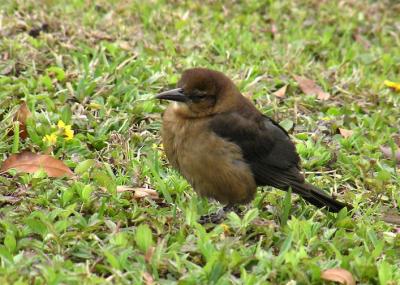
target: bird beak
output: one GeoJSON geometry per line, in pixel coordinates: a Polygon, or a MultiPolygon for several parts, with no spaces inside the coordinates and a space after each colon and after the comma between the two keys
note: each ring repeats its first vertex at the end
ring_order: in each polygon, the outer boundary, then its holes
{"type": "Polygon", "coordinates": [[[156,95],[155,99],[168,100],[182,102],[187,102],[188,100],[189,99],[185,96],[182,88],[177,88],[175,89],[174,89],[160,93],[161,94],[156,95]]]}

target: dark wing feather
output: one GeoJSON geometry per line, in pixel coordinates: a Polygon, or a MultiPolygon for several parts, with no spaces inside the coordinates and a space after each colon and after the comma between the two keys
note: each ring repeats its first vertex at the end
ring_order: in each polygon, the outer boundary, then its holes
{"type": "Polygon", "coordinates": [[[284,190],[288,190],[290,186],[295,194],[296,193],[309,202],[319,207],[327,207],[327,209],[334,212],[338,212],[344,207],[351,209],[351,206],[335,200],[326,193],[318,188],[304,181],[304,176],[300,173],[299,164],[300,161],[294,145],[291,141],[286,131],[271,119],[253,111],[245,113],[234,112],[217,115],[211,120],[210,125],[211,129],[218,135],[239,145],[243,153],[244,158],[250,165],[257,185],[269,185],[284,190]]]}
{"type": "Polygon", "coordinates": [[[281,127],[276,122],[269,118],[260,114],[246,116],[237,112],[231,112],[218,115],[213,118],[210,123],[210,127],[216,134],[237,144],[241,147],[245,160],[250,164],[253,174],[258,185],[270,185],[279,188],[287,188],[292,182],[301,182],[305,180],[299,170],[299,157],[294,146],[285,130],[281,127]]]}

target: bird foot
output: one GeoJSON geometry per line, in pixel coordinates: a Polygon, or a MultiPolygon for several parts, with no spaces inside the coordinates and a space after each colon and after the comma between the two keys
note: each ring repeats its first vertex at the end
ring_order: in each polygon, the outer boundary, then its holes
{"type": "Polygon", "coordinates": [[[221,222],[226,216],[226,214],[232,211],[237,211],[237,209],[236,207],[231,205],[228,205],[220,209],[215,213],[210,214],[201,216],[199,220],[199,223],[202,224],[212,223],[217,224],[221,223],[221,222]]]}
{"type": "Polygon", "coordinates": [[[225,217],[226,215],[226,213],[223,208],[214,213],[210,214],[201,216],[199,220],[199,223],[203,225],[209,223],[219,224],[225,217]]]}

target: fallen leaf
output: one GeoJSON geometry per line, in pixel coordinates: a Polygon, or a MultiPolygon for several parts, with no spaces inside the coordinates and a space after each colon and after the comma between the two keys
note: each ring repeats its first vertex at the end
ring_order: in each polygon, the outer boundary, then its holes
{"type": "Polygon", "coordinates": [[[384,81],[385,86],[386,86],[393,89],[398,92],[400,92],[400,83],[394,82],[387,80],[384,81]]]}
{"type": "Polygon", "coordinates": [[[340,268],[334,268],[323,271],[321,275],[321,278],[328,281],[332,281],[347,285],[354,285],[356,284],[354,279],[351,273],[348,271],[344,269],[340,268]]]}
{"type": "Polygon", "coordinates": [[[150,285],[154,284],[154,280],[152,276],[151,277],[150,273],[146,272],[143,272],[142,277],[143,275],[144,284],[149,285],[150,285]]]}
{"type": "Polygon", "coordinates": [[[339,127],[339,131],[341,135],[345,138],[347,138],[353,135],[353,131],[351,130],[340,128],[339,127]]]}
{"type": "Polygon", "coordinates": [[[137,188],[135,189],[134,198],[139,199],[146,197],[148,197],[154,200],[160,199],[159,198],[158,192],[152,189],[142,188],[137,188]]]}
{"type": "Polygon", "coordinates": [[[127,192],[131,192],[129,191],[133,192],[136,188],[122,185],[118,185],[120,186],[117,186],[117,191],[118,193],[127,192]]]}
{"type": "Polygon", "coordinates": [[[9,59],[10,57],[10,53],[8,52],[3,52],[2,55],[2,59],[5,61],[9,59]]]}
{"type": "Polygon", "coordinates": [[[400,163],[400,148],[397,148],[393,155],[392,149],[389,147],[384,146],[380,146],[380,149],[383,154],[386,158],[391,159],[392,159],[394,155],[394,157],[397,163],[400,163]]]}
{"type": "Polygon", "coordinates": [[[155,247],[154,246],[150,246],[146,252],[144,257],[145,261],[149,264],[151,264],[151,262],[155,249],[155,247]]]}
{"type": "Polygon", "coordinates": [[[117,187],[117,191],[118,193],[130,191],[128,192],[134,192],[134,193],[133,197],[136,199],[142,199],[147,197],[154,200],[158,200],[159,198],[158,192],[155,190],[147,188],[142,188],[132,187],[122,185],[118,186],[117,187]]]}
{"type": "Polygon", "coordinates": [[[17,203],[21,200],[22,200],[22,197],[8,196],[6,196],[0,195],[0,205],[4,203],[5,204],[9,204],[13,205],[17,203]]]}
{"type": "Polygon", "coordinates": [[[112,36],[105,32],[97,30],[90,32],[89,35],[90,36],[97,40],[105,40],[110,41],[114,39],[112,36]]]}
{"type": "Polygon", "coordinates": [[[382,218],[382,220],[388,223],[399,225],[400,225],[400,215],[393,213],[386,213],[382,218]]]}
{"type": "Polygon", "coordinates": [[[330,98],[330,94],[326,92],[323,91],[321,87],[317,85],[314,81],[305,77],[299,76],[294,76],[295,79],[299,85],[300,89],[307,95],[316,95],[319,100],[327,100],[330,98]]]}
{"type": "Polygon", "coordinates": [[[118,43],[120,48],[127,51],[131,51],[133,48],[131,44],[129,42],[125,41],[121,41],[119,42],[118,43]]]}
{"type": "Polygon", "coordinates": [[[285,85],[279,89],[272,94],[276,96],[276,97],[283,98],[285,97],[286,92],[288,85],[285,85]]]}
{"type": "Polygon", "coordinates": [[[46,155],[34,153],[27,151],[25,151],[19,154],[14,154],[9,157],[2,165],[0,172],[4,172],[10,169],[15,169],[21,172],[34,173],[40,169],[42,169],[46,172],[49,177],[53,177],[72,176],[73,172],[61,161],[49,155],[46,155]]]}
{"type": "Polygon", "coordinates": [[[20,132],[20,138],[24,139],[28,136],[26,124],[28,117],[32,116],[31,115],[31,113],[27,106],[26,102],[23,102],[15,115],[15,120],[19,122],[20,124],[20,128],[19,126],[20,132]]]}
{"type": "Polygon", "coordinates": [[[261,218],[257,218],[252,221],[252,224],[257,226],[262,227],[277,228],[278,226],[274,220],[270,220],[261,218]]]}
{"type": "Polygon", "coordinates": [[[318,94],[317,97],[318,99],[324,101],[329,99],[330,98],[330,94],[326,92],[322,92],[318,94]]]}

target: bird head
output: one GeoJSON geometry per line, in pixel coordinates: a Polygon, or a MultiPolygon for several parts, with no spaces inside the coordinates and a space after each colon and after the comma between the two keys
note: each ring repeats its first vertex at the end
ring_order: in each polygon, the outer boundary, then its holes
{"type": "Polygon", "coordinates": [[[177,88],[159,94],[154,98],[165,100],[175,101],[175,110],[182,115],[189,117],[202,117],[228,111],[239,105],[238,103],[242,96],[232,81],[222,73],[220,72],[203,68],[193,68],[184,71],[177,85],[177,88]]]}

